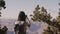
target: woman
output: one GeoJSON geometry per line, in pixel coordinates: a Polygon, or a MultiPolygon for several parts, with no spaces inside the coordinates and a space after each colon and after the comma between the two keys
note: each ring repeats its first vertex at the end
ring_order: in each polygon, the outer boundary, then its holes
{"type": "Polygon", "coordinates": [[[15,34],[26,34],[26,27],[29,26],[30,26],[29,20],[27,16],[26,14],[25,16],[25,14],[22,10],[19,14],[18,19],[15,24],[15,29],[14,27],[15,31],[15,34]]]}

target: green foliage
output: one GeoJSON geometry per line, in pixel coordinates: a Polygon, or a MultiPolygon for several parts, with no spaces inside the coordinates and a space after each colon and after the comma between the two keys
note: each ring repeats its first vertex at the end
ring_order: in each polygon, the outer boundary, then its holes
{"type": "MultiPolygon", "coordinates": [[[[50,26],[47,27],[50,27],[50,29],[48,28],[48,30],[48,31],[46,29],[43,33],[44,34],[45,34],[46,31],[47,33],[48,34],[50,33],[48,32],[49,30],[50,31],[54,34],[60,34],[60,12],[57,14],[59,14],[57,18],[52,20],[51,22],[52,23],[48,25],[50,26]]],[[[49,22],[48,21],[48,23],[49,23],[49,22]]]]}
{"type": "Polygon", "coordinates": [[[3,7],[5,9],[6,8],[5,5],[5,1],[4,0],[0,0],[0,11],[3,7]]]}
{"type": "Polygon", "coordinates": [[[7,34],[7,31],[8,29],[5,25],[2,29],[0,25],[0,34],[7,34]]]}
{"type": "Polygon", "coordinates": [[[35,21],[39,20],[39,16],[40,12],[39,10],[40,8],[38,4],[37,6],[34,11],[33,10],[34,15],[29,15],[34,17],[32,18],[31,19],[35,21]]]}
{"type": "Polygon", "coordinates": [[[47,30],[43,30],[46,31],[42,33],[44,34],[53,34],[53,33],[50,27],[49,26],[47,30]]]}
{"type": "MultiPolygon", "coordinates": [[[[6,5],[4,0],[0,0],[0,10],[1,11],[3,7],[5,9],[6,8],[5,5],[6,5]]],[[[1,14],[3,13],[0,12],[0,16],[1,18],[1,14]]]]}
{"type": "Polygon", "coordinates": [[[60,5],[60,3],[57,4],[60,5]]]}
{"type": "Polygon", "coordinates": [[[40,8],[38,4],[33,13],[34,15],[30,15],[30,16],[33,16],[33,18],[30,18],[35,21],[40,21],[41,20],[45,22],[49,25],[48,28],[46,30],[44,30],[43,34],[60,34],[59,32],[60,32],[60,12],[59,12],[59,16],[56,19],[55,18],[54,19],[52,19],[51,15],[50,15],[50,13],[47,13],[47,10],[43,7],[40,8]],[[37,8],[39,8],[38,10],[37,8]],[[41,10],[40,10],[41,9],[41,10]],[[52,19],[52,20],[51,19],[52,19]]]}
{"type": "Polygon", "coordinates": [[[48,29],[46,30],[44,30],[43,34],[47,33],[48,34],[60,34],[59,32],[60,32],[57,28],[52,26],[48,26],[48,29]]]}
{"type": "Polygon", "coordinates": [[[34,17],[32,18],[31,19],[35,21],[40,21],[41,20],[47,22],[52,18],[50,14],[47,14],[47,12],[45,8],[43,7],[41,7],[41,11],[39,5],[37,5],[37,6],[33,12],[34,15],[29,15],[34,17]]]}

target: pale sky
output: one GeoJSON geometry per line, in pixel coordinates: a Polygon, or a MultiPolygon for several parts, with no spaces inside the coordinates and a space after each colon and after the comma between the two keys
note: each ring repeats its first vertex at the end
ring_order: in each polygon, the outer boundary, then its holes
{"type": "Polygon", "coordinates": [[[6,9],[3,9],[2,12],[2,18],[17,18],[19,13],[19,11],[23,11],[28,15],[32,14],[34,10],[35,7],[37,7],[35,6],[39,4],[41,8],[41,6],[43,6],[47,9],[48,13],[52,13],[50,14],[54,17],[58,15],[57,12],[58,14],[58,7],[59,9],[58,4],[59,0],[5,0],[6,2],[6,9]]]}

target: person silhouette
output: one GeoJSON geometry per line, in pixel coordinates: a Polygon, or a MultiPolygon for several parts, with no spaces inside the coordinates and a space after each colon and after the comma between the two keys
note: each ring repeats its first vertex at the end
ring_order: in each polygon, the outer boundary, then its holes
{"type": "Polygon", "coordinates": [[[27,16],[26,14],[25,16],[25,14],[22,10],[19,14],[18,19],[15,23],[15,27],[14,28],[15,34],[26,34],[26,30],[27,28],[26,29],[27,26],[30,27],[30,23],[28,22],[30,22],[27,16]]]}

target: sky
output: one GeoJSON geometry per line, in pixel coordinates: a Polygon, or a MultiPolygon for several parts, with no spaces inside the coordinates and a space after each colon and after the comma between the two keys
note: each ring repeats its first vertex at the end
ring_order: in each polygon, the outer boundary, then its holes
{"type": "Polygon", "coordinates": [[[59,7],[58,4],[59,0],[5,0],[6,4],[6,9],[2,9],[1,11],[2,13],[2,17],[0,18],[18,18],[18,15],[20,11],[24,11],[28,16],[29,18],[30,16],[28,15],[32,14],[36,6],[39,5],[41,8],[42,6],[49,12],[47,13],[51,13],[51,15],[55,18],[58,14],[57,15],[59,7]]]}

